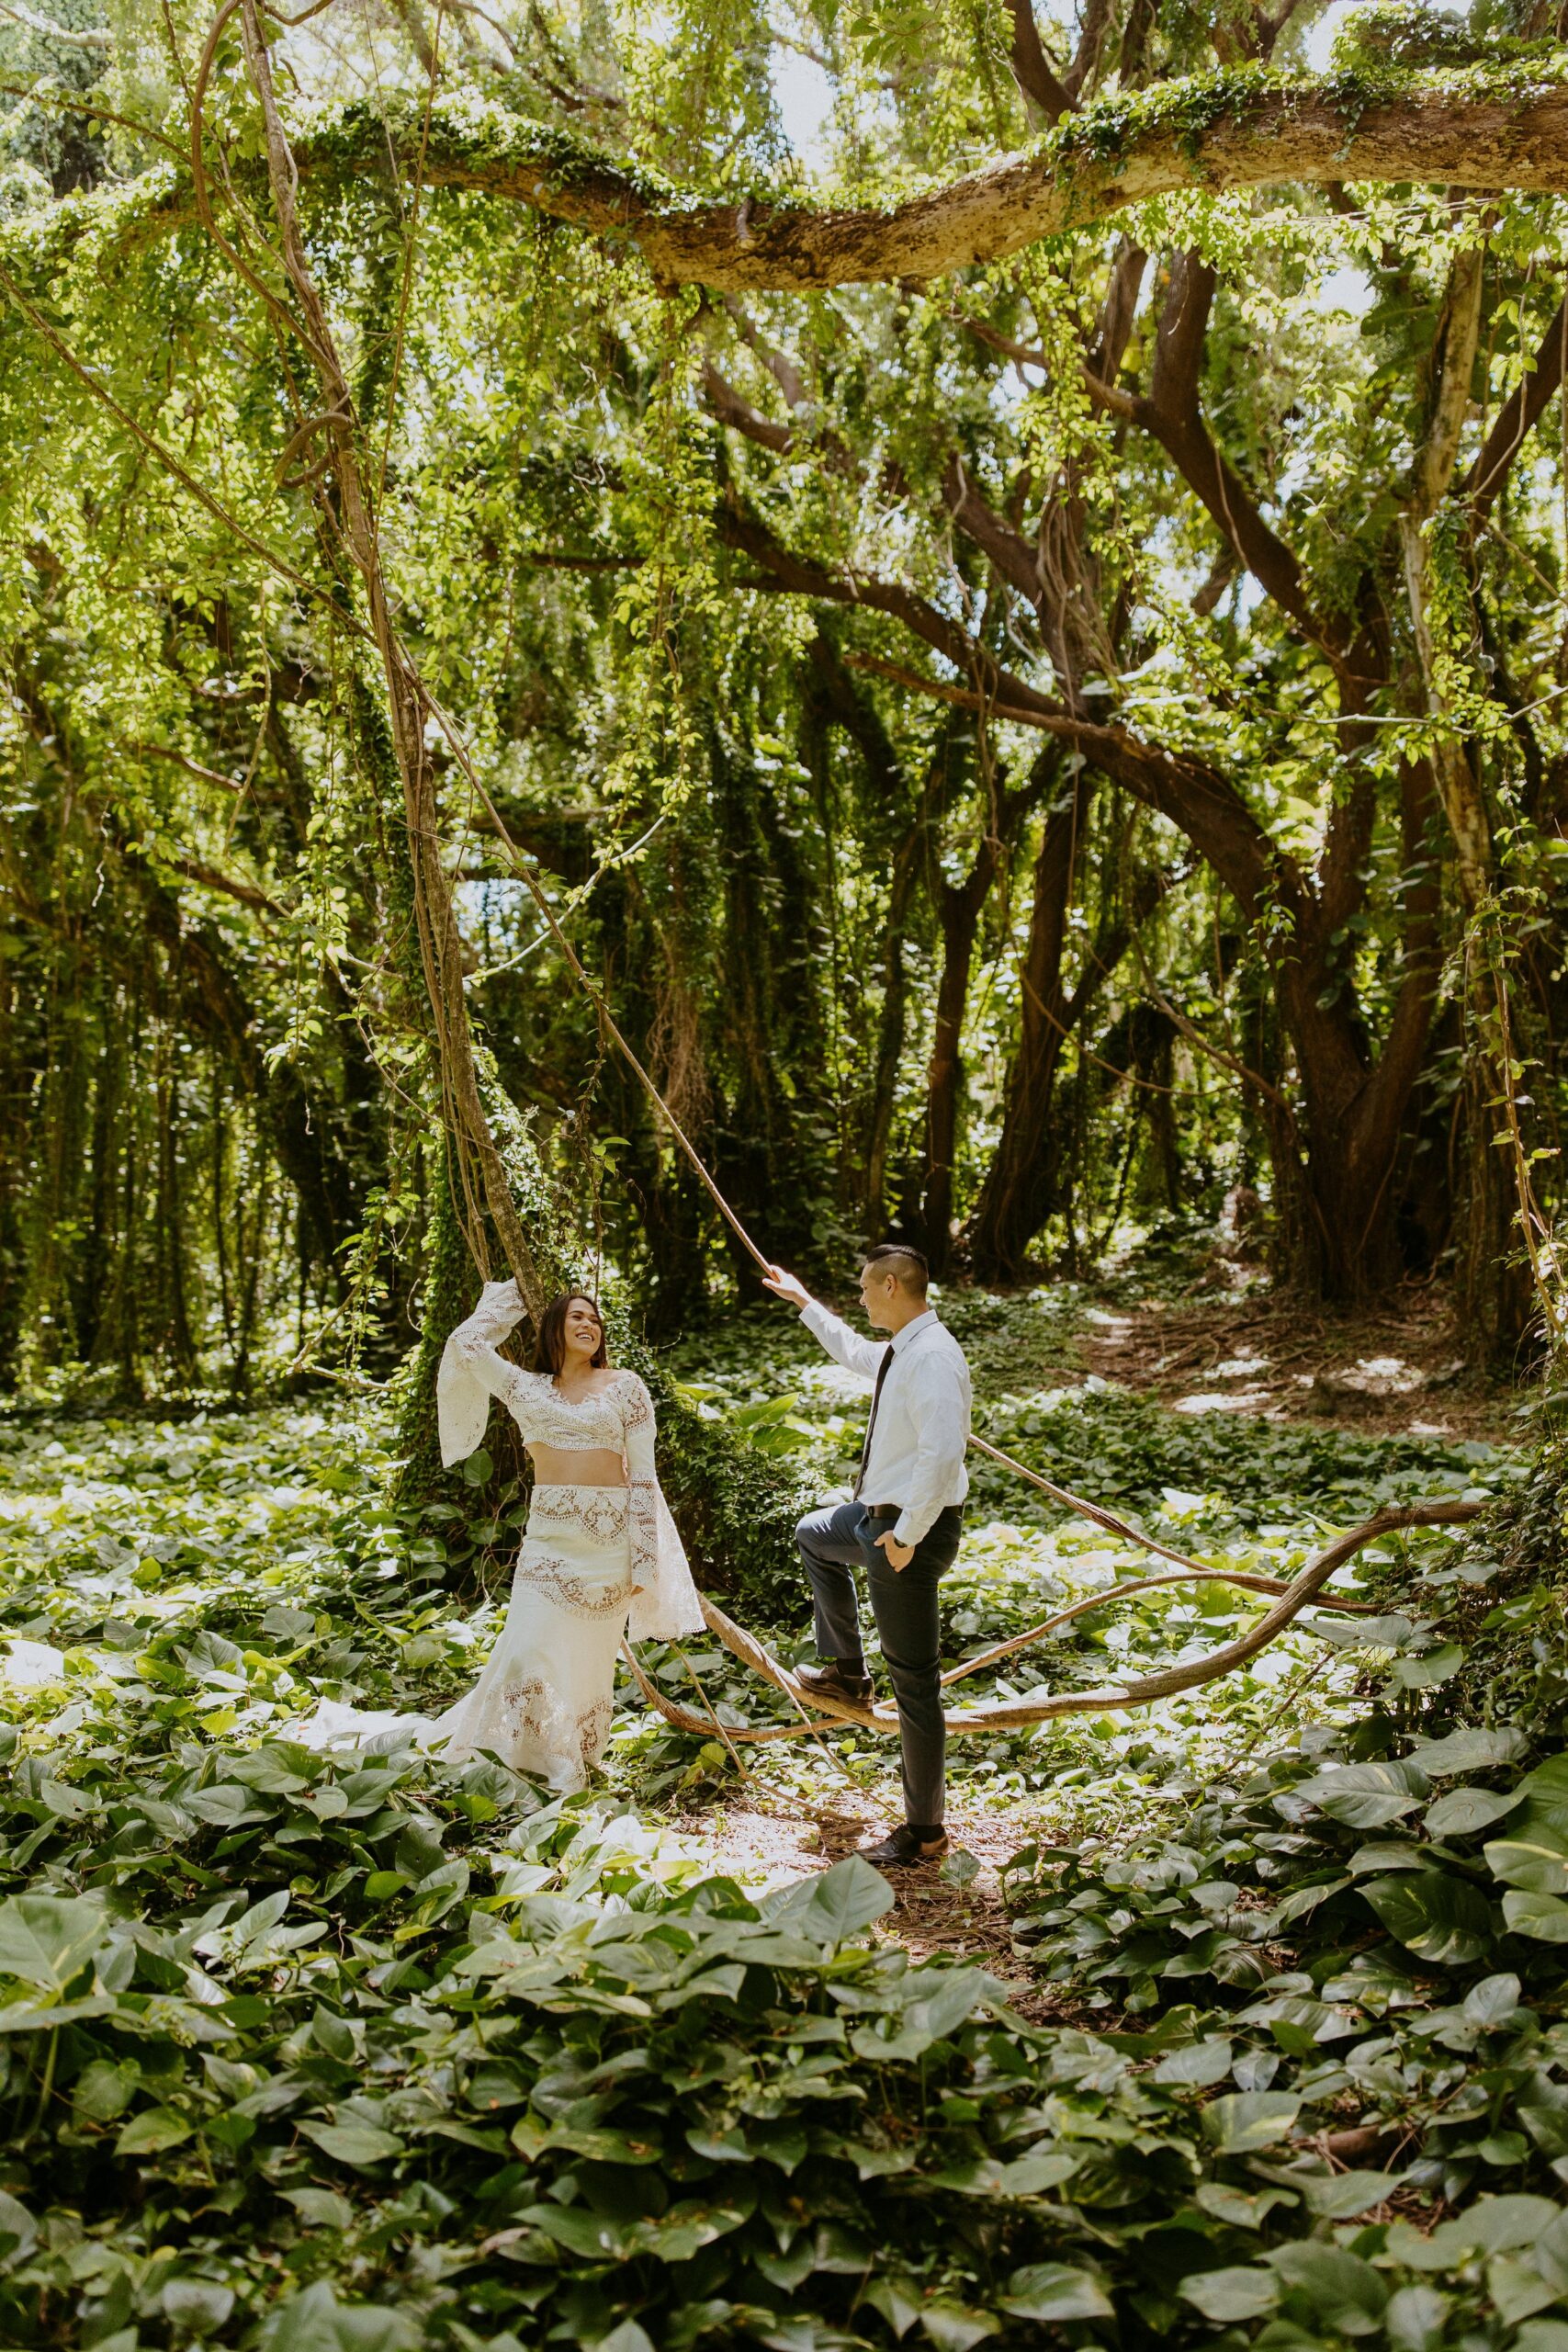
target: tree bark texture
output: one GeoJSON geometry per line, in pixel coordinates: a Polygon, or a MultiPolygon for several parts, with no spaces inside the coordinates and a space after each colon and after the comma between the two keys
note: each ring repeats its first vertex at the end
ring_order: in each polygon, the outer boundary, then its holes
{"type": "MultiPolygon", "coordinates": [[[[428,184],[494,195],[637,250],[662,284],[700,284],[716,291],[813,290],[846,284],[931,279],[1003,257],[1039,241],[1162,195],[1292,185],[1416,184],[1492,191],[1559,192],[1568,187],[1568,86],[1561,57],[1548,54],[1490,77],[1415,74],[1392,96],[1349,76],[1323,84],[1289,82],[1259,66],[1223,70],[1088,104],[1032,146],[890,208],[819,209],[750,195],[737,203],[704,201],[472,90],[422,102],[354,103],[317,119],[288,150],[267,79],[268,168],[291,192],[299,174],[341,178],[386,169],[389,152],[428,184]]],[[[131,240],[188,225],[195,209],[191,183],[183,175],[120,229],[131,240]]],[[[254,7],[242,16],[252,57],[265,70],[254,7]]],[[[86,223],[61,224],[70,241],[86,223]]]]}
{"type": "Polygon", "coordinates": [[[357,423],[348,379],[305,252],[298,217],[299,172],[279,114],[256,0],[243,0],[241,15],[247,63],[263,111],[269,182],[280,232],[284,266],[302,316],[293,325],[303,340],[320,383],[324,406],[319,421],[338,487],[340,528],[364,587],[373,635],[385,673],[393,743],[402,786],[413,876],[415,916],[449,1130],[457,1138],[463,1226],[481,1274],[490,1272],[480,1207],[468,1180],[470,1163],[477,1170],[483,1204],[530,1313],[536,1317],[545,1305],[545,1286],[516,1209],[481,1096],[465,999],[459,935],[449,886],[439,855],[437,799],[426,730],[434,714],[422,682],[398,639],[386,587],[373,512],[360,462],[357,423]]]}
{"type": "MultiPolygon", "coordinates": [[[[430,183],[497,194],[593,232],[634,242],[659,279],[726,290],[807,290],[851,283],[933,278],[1008,255],[1044,237],[1093,223],[1139,201],[1185,191],[1349,182],[1412,182],[1461,188],[1557,191],[1568,187],[1568,85],[1540,67],[1533,85],[1478,94],[1438,77],[1413,77],[1408,90],[1385,100],[1245,70],[1195,77],[1154,92],[1129,130],[1111,104],[1089,107],[1026,153],[1008,157],[890,209],[814,209],[794,203],[694,204],[585,148],[575,153],[503,107],[465,96],[459,111],[436,98],[423,165],[430,183]]],[[[362,108],[298,142],[303,170],[381,161],[389,136],[414,160],[419,118],[384,122],[362,108]]]]}

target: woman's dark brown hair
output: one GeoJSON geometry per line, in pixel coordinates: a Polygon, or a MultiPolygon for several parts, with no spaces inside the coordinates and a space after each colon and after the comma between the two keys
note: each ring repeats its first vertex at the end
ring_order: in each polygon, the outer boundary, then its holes
{"type": "Polygon", "coordinates": [[[565,1321],[570,1306],[579,1301],[590,1307],[599,1323],[601,1340],[590,1363],[595,1368],[606,1368],[608,1360],[603,1314],[596,1300],[584,1292],[561,1293],[548,1303],[540,1319],[534,1364],[535,1372],[554,1375],[561,1372],[565,1360],[565,1321]]]}

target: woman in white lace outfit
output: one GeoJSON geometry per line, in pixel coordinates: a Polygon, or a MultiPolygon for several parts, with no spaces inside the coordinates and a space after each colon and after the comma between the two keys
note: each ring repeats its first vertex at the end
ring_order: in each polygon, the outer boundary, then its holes
{"type": "Polygon", "coordinates": [[[448,1339],[436,1382],[442,1461],[449,1465],[473,1453],[483,1438],[492,1396],[512,1413],[532,1454],[536,1482],[504,1626],[483,1672],[471,1690],[438,1718],[375,1714],[324,1702],[302,1735],[314,1745],[383,1749],[412,1736],[457,1762],[481,1750],[565,1792],[583,1785],[603,1752],[611,1724],[615,1657],[622,1637],[669,1639],[701,1628],[704,1620],[683,1549],[657,1485],[653,1401],[640,1377],[609,1366],[599,1307],[585,1295],[569,1293],[553,1301],[541,1318],[536,1371],[524,1371],[498,1351],[525,1312],[515,1283],[488,1283],[474,1312],[448,1339]]]}

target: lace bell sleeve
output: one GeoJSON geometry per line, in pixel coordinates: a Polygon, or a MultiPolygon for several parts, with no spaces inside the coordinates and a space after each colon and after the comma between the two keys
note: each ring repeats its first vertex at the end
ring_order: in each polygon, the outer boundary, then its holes
{"type": "Polygon", "coordinates": [[[667,1640],[704,1629],[705,1618],[682,1542],[659,1485],[656,1464],[656,1423],[652,1399],[645,1384],[635,1375],[626,1375],[622,1408],[628,1483],[631,1583],[635,1587],[628,1621],[628,1638],[667,1640]]]}
{"type": "Polygon", "coordinates": [[[474,1453],[483,1440],[492,1396],[501,1397],[522,1425],[529,1375],[498,1353],[499,1345],[521,1321],[525,1309],[514,1280],[486,1283],[475,1311],[453,1330],[446,1344],[436,1381],[438,1430],[443,1464],[449,1467],[474,1453]]]}

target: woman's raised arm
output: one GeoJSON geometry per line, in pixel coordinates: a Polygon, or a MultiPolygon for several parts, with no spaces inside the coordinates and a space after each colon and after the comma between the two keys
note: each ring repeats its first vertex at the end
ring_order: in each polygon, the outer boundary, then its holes
{"type": "Polygon", "coordinates": [[[442,1462],[448,1467],[475,1452],[483,1440],[492,1396],[502,1399],[526,1431],[525,1415],[530,1375],[499,1353],[499,1345],[521,1321],[525,1309],[514,1280],[486,1283],[474,1312],[448,1336],[437,1377],[437,1415],[442,1462]]]}

